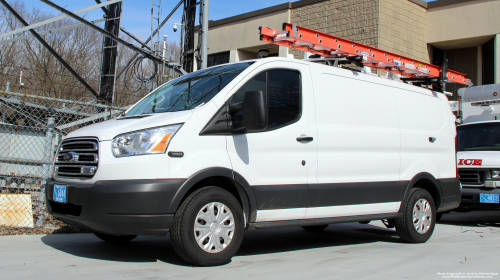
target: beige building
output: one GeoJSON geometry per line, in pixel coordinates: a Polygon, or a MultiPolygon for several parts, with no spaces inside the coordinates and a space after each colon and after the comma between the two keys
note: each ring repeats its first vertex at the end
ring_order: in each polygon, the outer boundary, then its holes
{"type": "MultiPolygon", "coordinates": [[[[265,26],[276,29],[281,29],[283,22],[288,22],[372,46],[423,61],[441,65],[443,57],[449,59],[449,68],[467,74],[475,85],[500,83],[500,0],[440,0],[432,2],[426,2],[419,0],[304,0],[283,4],[215,21],[209,21],[209,65],[257,58],[258,50],[267,50],[270,56],[286,56],[290,53],[297,58],[303,58],[304,54],[298,51],[260,42],[258,26],[265,26]]],[[[447,90],[456,92],[460,85],[448,84],[447,90]]]]}

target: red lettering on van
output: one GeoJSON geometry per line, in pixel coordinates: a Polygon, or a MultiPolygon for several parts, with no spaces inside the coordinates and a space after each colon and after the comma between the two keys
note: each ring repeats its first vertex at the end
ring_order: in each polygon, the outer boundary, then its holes
{"type": "Polygon", "coordinates": [[[482,165],[482,159],[459,159],[458,165],[482,165]]]}

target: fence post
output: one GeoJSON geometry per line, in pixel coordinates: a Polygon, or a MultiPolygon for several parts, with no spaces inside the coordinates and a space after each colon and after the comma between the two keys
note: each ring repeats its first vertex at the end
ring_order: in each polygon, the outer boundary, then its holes
{"type": "Polygon", "coordinates": [[[41,182],[39,198],[37,210],[38,210],[38,214],[36,224],[37,227],[40,227],[44,225],[45,217],[45,187],[47,180],[50,176],[52,164],[52,156],[54,153],[53,138],[54,140],[54,127],[55,121],[54,117],[49,117],[47,123],[47,129],[45,139],[44,152],[43,177],[41,182]]]}

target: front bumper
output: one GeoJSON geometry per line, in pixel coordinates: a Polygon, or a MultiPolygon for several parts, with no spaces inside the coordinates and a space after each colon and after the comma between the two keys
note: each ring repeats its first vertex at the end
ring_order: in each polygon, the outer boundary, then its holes
{"type": "Polygon", "coordinates": [[[500,194],[500,188],[485,188],[483,187],[479,188],[463,187],[461,195],[461,203],[458,210],[491,210],[500,209],[500,203],[480,203],[480,199],[479,197],[481,193],[486,194],[500,194]]]}
{"type": "Polygon", "coordinates": [[[56,218],[77,226],[97,232],[116,235],[138,235],[161,236],[166,235],[173,219],[174,213],[168,213],[168,209],[173,198],[186,179],[135,180],[98,181],[93,184],[61,183],[51,179],[46,183],[46,193],[47,211],[56,218]],[[54,184],[67,185],[67,204],[53,202],[53,194],[54,184]]]}

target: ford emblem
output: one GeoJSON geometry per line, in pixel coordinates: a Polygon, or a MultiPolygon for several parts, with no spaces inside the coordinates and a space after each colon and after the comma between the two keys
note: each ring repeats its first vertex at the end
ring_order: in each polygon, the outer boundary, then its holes
{"type": "Polygon", "coordinates": [[[77,162],[79,157],[75,152],[69,152],[64,155],[64,161],[71,162],[77,162]]]}

